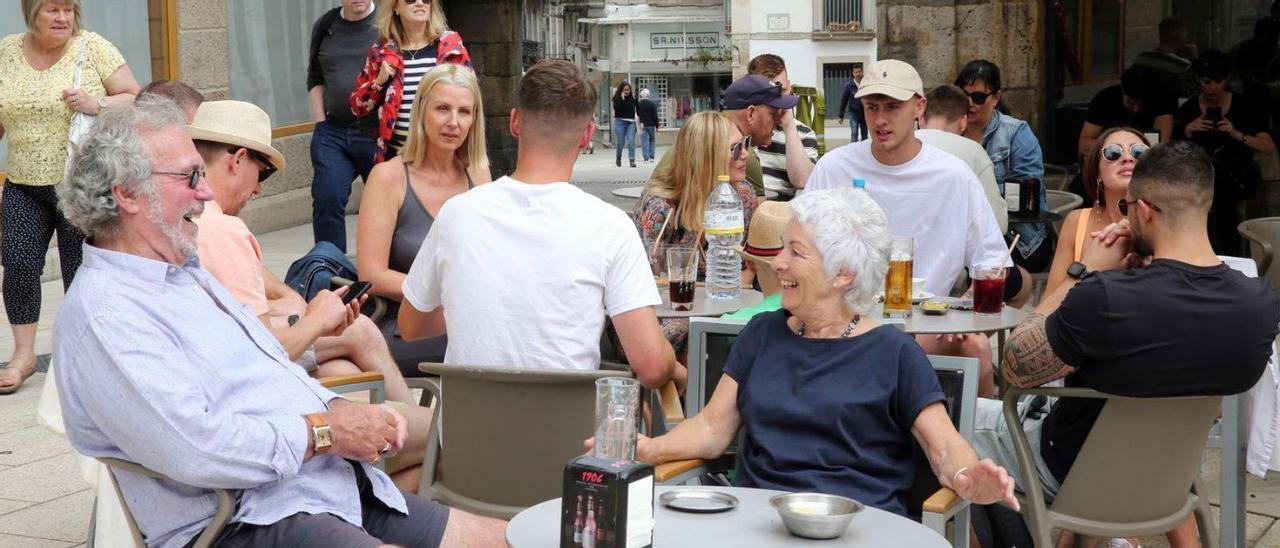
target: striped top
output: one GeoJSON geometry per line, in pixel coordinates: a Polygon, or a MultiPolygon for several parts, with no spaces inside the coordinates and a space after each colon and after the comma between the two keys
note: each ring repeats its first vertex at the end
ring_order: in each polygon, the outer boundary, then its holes
{"type": "Polygon", "coordinates": [[[390,147],[393,153],[398,154],[407,141],[410,124],[411,112],[418,87],[425,73],[437,65],[438,41],[417,50],[401,49],[404,63],[403,88],[402,99],[390,147]]]}
{"type": "MultiPolygon", "coordinates": [[[[766,146],[761,146],[756,149],[764,175],[763,180],[766,189],[775,191],[785,195],[794,195],[795,190],[789,179],[786,162],[786,141],[784,131],[779,127],[774,130],[771,142],[766,146]]],[[[811,162],[816,162],[818,158],[818,145],[816,132],[798,120],[796,124],[802,145],[811,162]]]]}

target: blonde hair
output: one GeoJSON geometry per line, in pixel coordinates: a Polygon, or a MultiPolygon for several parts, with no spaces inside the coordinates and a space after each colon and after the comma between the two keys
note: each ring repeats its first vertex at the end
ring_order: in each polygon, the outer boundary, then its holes
{"type": "Polygon", "coordinates": [[[474,101],[473,110],[474,118],[462,145],[454,154],[466,169],[487,167],[489,163],[487,158],[482,98],[477,79],[469,69],[463,66],[454,64],[445,64],[434,67],[424,74],[411,109],[408,137],[402,155],[408,165],[415,165],[426,157],[430,140],[424,128],[423,111],[430,102],[431,92],[437,84],[449,84],[467,89],[471,94],[474,101]]]}
{"type": "Polygon", "coordinates": [[[79,35],[81,28],[81,9],[79,0],[21,0],[21,7],[25,20],[26,26],[30,31],[33,27],[35,19],[40,9],[47,3],[63,6],[71,6],[74,12],[74,20],[72,26],[72,36],[79,35]]]}
{"type": "MultiPolygon", "coordinates": [[[[394,12],[400,0],[382,0],[377,10],[378,16],[377,23],[380,39],[394,42],[402,47],[406,32],[399,16],[394,12]]],[[[438,0],[431,0],[429,4],[430,18],[426,31],[426,38],[428,43],[436,41],[448,28],[446,19],[438,0]]]]}
{"type": "Polygon", "coordinates": [[[674,147],[669,153],[672,158],[671,162],[660,167],[646,186],[646,191],[655,196],[669,200],[677,205],[678,215],[675,219],[677,226],[699,234],[703,229],[703,219],[706,202],[719,175],[728,175],[732,158],[730,158],[731,137],[736,128],[732,121],[727,115],[717,112],[702,112],[693,115],[678,133],[674,147]]]}

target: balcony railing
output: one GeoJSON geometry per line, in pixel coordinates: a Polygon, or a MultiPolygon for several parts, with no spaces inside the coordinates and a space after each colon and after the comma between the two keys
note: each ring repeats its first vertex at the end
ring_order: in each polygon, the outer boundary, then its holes
{"type": "Polygon", "coordinates": [[[820,9],[819,32],[855,32],[869,29],[870,25],[866,24],[863,17],[863,8],[864,0],[815,0],[816,7],[820,9]]]}

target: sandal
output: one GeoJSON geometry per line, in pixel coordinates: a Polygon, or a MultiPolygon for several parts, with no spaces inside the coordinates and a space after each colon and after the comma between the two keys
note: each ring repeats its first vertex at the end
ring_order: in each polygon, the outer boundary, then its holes
{"type": "MultiPolygon", "coordinates": [[[[34,362],[28,371],[23,372],[16,383],[10,386],[0,386],[0,395],[8,395],[16,392],[21,388],[25,381],[35,373],[38,365],[34,362]]],[[[3,371],[6,371],[10,368],[6,367],[3,371]]]]}

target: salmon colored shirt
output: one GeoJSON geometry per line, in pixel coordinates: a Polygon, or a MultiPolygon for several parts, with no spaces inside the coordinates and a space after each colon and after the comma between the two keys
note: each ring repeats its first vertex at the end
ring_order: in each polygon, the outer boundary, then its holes
{"type": "Polygon", "coordinates": [[[254,314],[260,316],[268,312],[268,303],[262,271],[264,264],[258,241],[240,218],[225,214],[215,201],[206,201],[203,214],[195,221],[198,227],[198,254],[201,266],[223,285],[237,301],[248,306],[254,314]]]}

